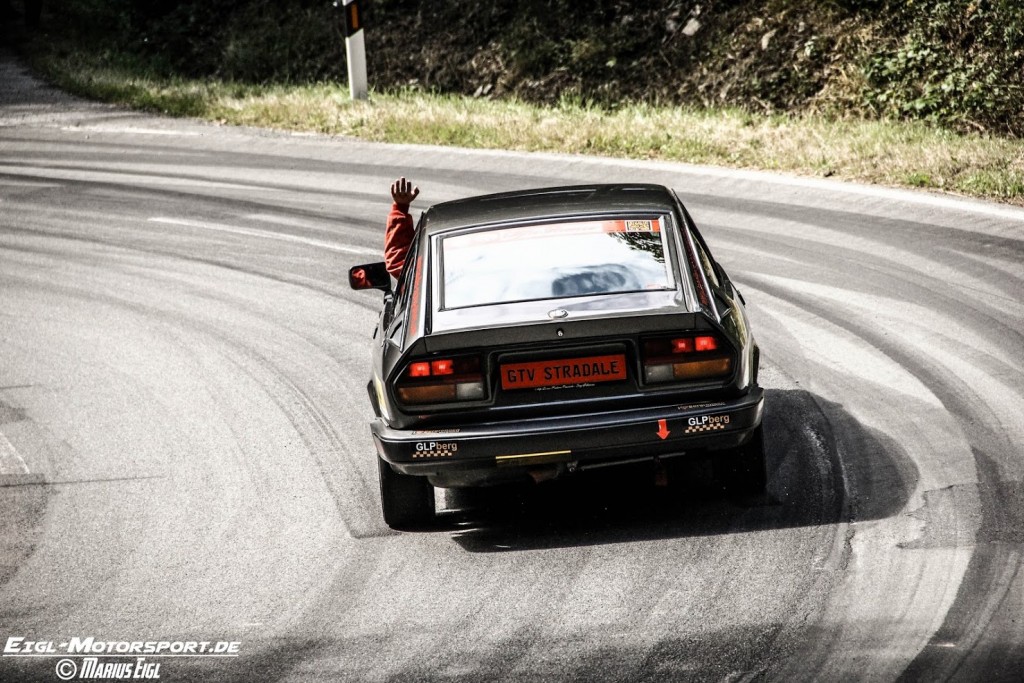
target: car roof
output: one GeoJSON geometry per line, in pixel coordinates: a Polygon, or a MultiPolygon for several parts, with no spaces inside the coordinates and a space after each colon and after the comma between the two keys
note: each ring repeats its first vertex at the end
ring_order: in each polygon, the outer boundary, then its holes
{"type": "Polygon", "coordinates": [[[493,194],[446,202],[431,206],[424,214],[424,231],[431,233],[475,225],[516,222],[539,219],[637,211],[665,213],[674,211],[676,205],[673,193],[664,186],[649,184],[593,184],[533,189],[493,194]]]}

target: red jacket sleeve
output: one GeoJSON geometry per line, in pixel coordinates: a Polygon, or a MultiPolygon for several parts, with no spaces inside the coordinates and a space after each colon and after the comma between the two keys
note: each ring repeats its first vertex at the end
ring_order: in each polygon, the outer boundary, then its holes
{"type": "Polygon", "coordinates": [[[387,219],[384,250],[384,258],[387,270],[393,277],[398,278],[402,271],[411,243],[414,231],[413,220],[409,212],[409,205],[393,204],[387,219]]]}

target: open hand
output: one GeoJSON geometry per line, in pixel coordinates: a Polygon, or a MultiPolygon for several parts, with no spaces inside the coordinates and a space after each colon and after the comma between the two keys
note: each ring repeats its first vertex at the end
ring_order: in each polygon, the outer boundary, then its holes
{"type": "Polygon", "coordinates": [[[392,183],[391,188],[391,193],[394,203],[402,205],[408,205],[417,197],[420,191],[418,187],[414,187],[405,177],[402,177],[392,183]]]}

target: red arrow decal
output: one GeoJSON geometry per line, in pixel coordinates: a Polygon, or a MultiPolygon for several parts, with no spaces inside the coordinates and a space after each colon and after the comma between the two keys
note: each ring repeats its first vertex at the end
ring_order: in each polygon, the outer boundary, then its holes
{"type": "Polygon", "coordinates": [[[661,419],[658,424],[659,424],[659,428],[657,434],[662,439],[666,439],[670,433],[669,429],[667,427],[667,420],[661,419]]]}

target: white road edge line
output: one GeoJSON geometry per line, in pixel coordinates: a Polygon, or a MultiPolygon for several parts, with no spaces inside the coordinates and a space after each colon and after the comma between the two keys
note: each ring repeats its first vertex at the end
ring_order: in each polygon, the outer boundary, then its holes
{"type": "Polygon", "coordinates": [[[338,244],[315,239],[292,235],[259,230],[255,230],[233,226],[183,219],[164,217],[149,217],[149,222],[193,228],[217,231],[262,238],[293,242],[341,253],[383,256],[381,251],[360,247],[338,244]]]}
{"type": "Polygon", "coordinates": [[[107,124],[84,124],[86,125],[65,126],[60,129],[63,131],[72,131],[76,132],[84,130],[94,132],[128,134],[158,135],[167,136],[201,136],[205,133],[197,131],[184,131],[148,128],[129,126],[119,126],[107,124]]]}
{"type": "Polygon", "coordinates": [[[28,465],[4,434],[0,431],[0,475],[21,474],[26,474],[30,473],[28,465]]]}

